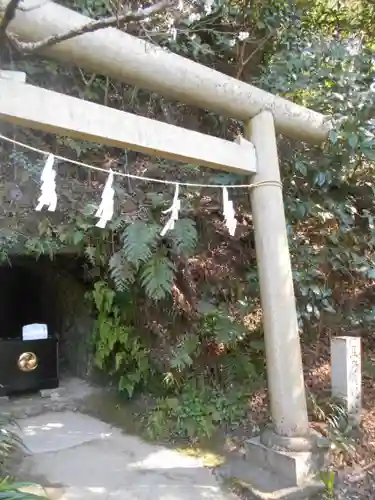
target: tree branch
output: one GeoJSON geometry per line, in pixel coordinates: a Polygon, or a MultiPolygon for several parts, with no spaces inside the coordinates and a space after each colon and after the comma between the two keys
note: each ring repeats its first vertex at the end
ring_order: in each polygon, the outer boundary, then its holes
{"type": "Polygon", "coordinates": [[[10,0],[6,8],[0,23],[0,47],[6,39],[7,37],[6,31],[9,25],[9,24],[14,18],[16,14],[16,11],[21,0],[10,0]]]}
{"type": "MultiPolygon", "coordinates": [[[[121,27],[130,22],[138,22],[144,19],[162,11],[176,4],[176,0],[162,0],[149,7],[135,11],[130,11],[103,19],[92,21],[78,28],[72,29],[65,33],[51,36],[43,40],[36,42],[23,42],[18,40],[15,36],[10,33],[6,35],[9,40],[16,49],[24,54],[29,54],[40,50],[44,48],[49,47],[87,33],[91,33],[105,28],[114,27],[121,27]]],[[[7,12],[10,4],[17,4],[13,11],[13,20],[15,11],[20,0],[11,0],[7,8],[7,12]]]]}

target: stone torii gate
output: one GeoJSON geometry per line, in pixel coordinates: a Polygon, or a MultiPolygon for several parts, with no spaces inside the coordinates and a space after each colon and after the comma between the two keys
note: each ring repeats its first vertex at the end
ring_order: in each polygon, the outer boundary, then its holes
{"type": "MultiPolygon", "coordinates": [[[[322,456],[317,440],[309,429],[295,299],[283,201],[275,131],[312,143],[321,143],[327,138],[330,128],[329,118],[157,47],[111,27],[69,40],[44,50],[43,55],[156,92],[164,96],[194,105],[243,121],[245,139],[234,143],[116,110],[40,88],[7,78],[7,72],[0,73],[0,120],[49,132],[153,154],[233,172],[253,174],[251,182],[260,184],[251,193],[251,198],[263,316],[270,406],[273,426],[262,434],[259,439],[250,440],[247,447],[249,466],[268,468],[286,479],[291,486],[299,486],[320,469],[322,456]]],[[[31,43],[85,24],[91,19],[52,2],[42,3],[38,0],[25,0],[8,29],[22,40],[31,43]]],[[[0,0],[0,11],[5,9],[8,0],[0,0]]]]}

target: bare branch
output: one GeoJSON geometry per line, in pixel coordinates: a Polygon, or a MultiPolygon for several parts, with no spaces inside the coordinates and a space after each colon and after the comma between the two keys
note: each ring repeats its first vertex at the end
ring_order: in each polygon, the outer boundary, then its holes
{"type": "Polygon", "coordinates": [[[6,39],[7,38],[6,31],[8,27],[10,22],[14,19],[16,12],[16,11],[21,0],[10,0],[10,1],[6,8],[0,23],[0,47],[6,39]]]}
{"type": "MultiPolygon", "coordinates": [[[[122,27],[126,24],[132,22],[138,22],[144,19],[162,11],[176,4],[176,0],[162,0],[149,7],[135,11],[129,11],[122,14],[111,16],[107,18],[89,22],[81,27],[70,30],[66,33],[54,35],[37,42],[23,42],[18,40],[15,36],[10,33],[7,34],[7,37],[15,48],[19,51],[25,54],[29,54],[40,50],[44,48],[49,47],[87,33],[91,33],[105,28],[114,27],[122,27]]],[[[11,0],[11,2],[18,4],[20,0],[11,0]]]]}

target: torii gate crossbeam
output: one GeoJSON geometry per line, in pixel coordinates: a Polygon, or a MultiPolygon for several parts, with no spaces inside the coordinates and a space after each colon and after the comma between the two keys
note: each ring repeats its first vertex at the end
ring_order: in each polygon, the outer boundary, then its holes
{"type": "Polygon", "coordinates": [[[108,146],[132,149],[136,151],[184,162],[246,175],[256,173],[256,164],[255,149],[249,141],[232,142],[195,131],[189,130],[80,99],[1,77],[0,71],[0,119],[18,125],[64,136],[77,137],[82,140],[101,143],[108,146]]]}
{"type": "MultiPolygon", "coordinates": [[[[321,114],[298,105],[248,84],[170,52],[114,28],[108,28],[91,33],[86,34],[45,49],[42,54],[65,63],[75,65],[92,72],[159,93],[165,97],[203,108],[231,118],[246,121],[265,110],[272,111],[277,132],[312,143],[321,143],[327,138],[330,127],[329,118],[321,114]]],[[[87,24],[91,19],[72,10],[50,1],[46,2],[39,0],[23,0],[8,29],[24,42],[35,42],[60,33],[64,33],[74,28],[87,24]]],[[[0,0],[0,12],[5,9],[10,0],[0,0]]]]}

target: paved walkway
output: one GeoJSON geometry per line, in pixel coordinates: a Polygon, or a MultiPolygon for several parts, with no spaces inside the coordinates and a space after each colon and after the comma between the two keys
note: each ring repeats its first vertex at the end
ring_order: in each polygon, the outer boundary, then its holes
{"type": "Polygon", "coordinates": [[[30,452],[29,456],[25,457],[18,471],[22,480],[32,480],[46,487],[46,491],[50,500],[207,500],[235,500],[234,496],[224,491],[210,470],[204,467],[201,460],[189,457],[163,447],[148,444],[136,437],[125,435],[120,430],[89,416],[70,411],[50,412],[20,420],[24,441],[30,452]]]}

